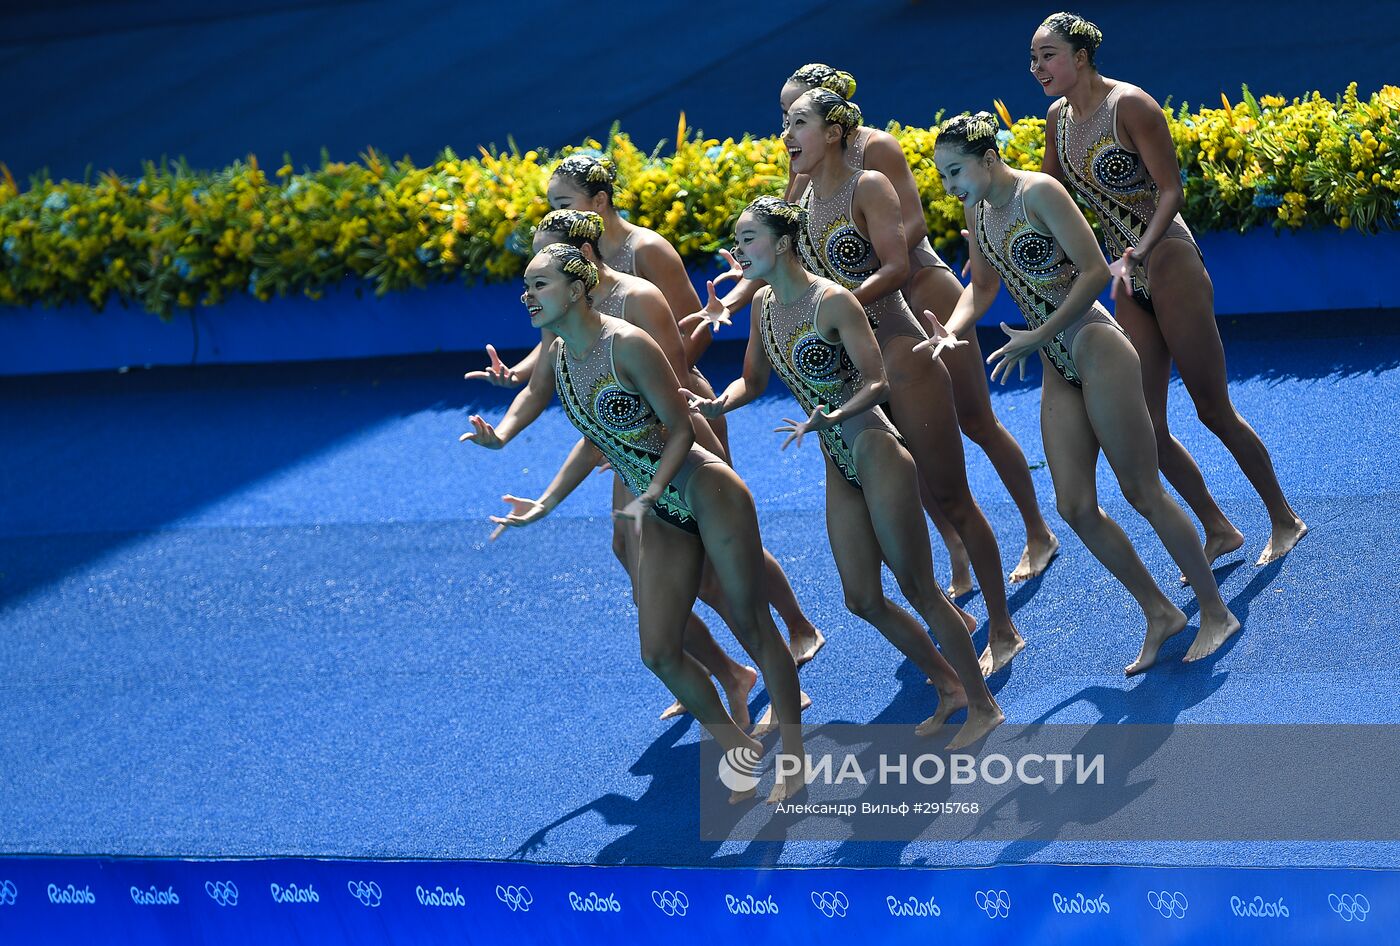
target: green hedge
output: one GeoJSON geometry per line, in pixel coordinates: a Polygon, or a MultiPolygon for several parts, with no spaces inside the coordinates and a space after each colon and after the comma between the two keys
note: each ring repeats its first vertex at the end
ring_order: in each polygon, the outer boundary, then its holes
{"type": "MultiPolygon", "coordinates": [[[[0,164],[0,302],[11,306],[85,301],[99,309],[114,297],[167,317],[175,308],[216,304],[232,294],[319,296],[324,288],[349,278],[367,281],[378,294],[447,279],[500,281],[522,271],[529,229],[547,209],[542,193],[555,155],[512,148],[465,159],[448,150],[428,167],[387,161],[371,150],[354,163],[330,162],[298,173],[289,162],[269,175],[253,157],[213,173],[150,165],[136,181],[105,173],[93,183],[36,179],[23,191],[0,164]]],[[[1185,218],[1196,231],[1245,230],[1270,222],[1276,227],[1390,228],[1400,214],[1400,88],[1388,86],[1362,100],[1353,85],[1335,99],[1254,97],[1212,108],[1166,110],[1186,186],[1185,218]]],[[[660,231],[689,259],[702,263],[726,240],[737,212],[756,194],[780,192],[786,177],[786,154],[778,138],[709,139],[688,132],[682,116],[675,147],[642,152],[621,132],[580,147],[608,154],[619,169],[618,207],[634,222],[660,231]]],[[[942,191],[932,160],[936,131],[893,124],[923,194],[930,233],[938,249],[958,255],[962,208],[942,191]]],[[[1044,143],[1042,118],[1022,118],[1001,132],[1003,152],[1015,166],[1038,169],[1044,143]]]]}

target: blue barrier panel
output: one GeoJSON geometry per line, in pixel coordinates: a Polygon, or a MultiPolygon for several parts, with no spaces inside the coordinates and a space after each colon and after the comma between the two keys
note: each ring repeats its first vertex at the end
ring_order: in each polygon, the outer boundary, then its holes
{"type": "MultiPolygon", "coordinates": [[[[241,294],[216,307],[178,313],[168,323],[142,311],[114,306],[100,313],[79,305],[50,309],[0,309],[0,375],[106,370],[127,366],[249,363],[371,357],[480,349],[489,341],[502,351],[530,349],[538,340],[519,303],[520,285],[514,282],[467,287],[453,282],[375,297],[369,289],[357,294],[349,285],[328,291],[324,299],[286,298],[263,303],[241,294]]],[[[1400,254],[1400,233],[1389,232],[1368,236],[1334,230],[1276,234],[1268,229],[1244,234],[1205,234],[1200,241],[1215,287],[1218,315],[1400,307],[1400,291],[1394,281],[1378,278],[1400,254]]],[[[982,324],[1023,322],[1006,292],[1001,292],[982,324]]],[[[748,318],[740,316],[720,338],[747,338],[748,318]]],[[[691,274],[703,300],[706,280],[721,270],[717,267],[691,274]]]]}
{"type": "Polygon", "coordinates": [[[216,861],[14,857],[0,860],[0,941],[7,944],[186,943],[685,942],[704,940],[847,942],[857,933],[874,942],[926,942],[953,936],[968,944],[1013,942],[1341,944],[1393,943],[1400,924],[1400,871],[1190,868],[1025,865],[950,869],[729,869],[569,866],[505,862],[261,860],[216,861]]]}

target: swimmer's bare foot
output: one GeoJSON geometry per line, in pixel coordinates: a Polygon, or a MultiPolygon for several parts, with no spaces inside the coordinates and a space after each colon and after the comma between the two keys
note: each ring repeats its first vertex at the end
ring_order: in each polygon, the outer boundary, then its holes
{"type": "Polygon", "coordinates": [[[1005,716],[994,702],[990,709],[969,709],[968,719],[949,743],[947,749],[952,750],[963,748],[982,739],[1005,720],[1005,716]]]}
{"type": "Polygon", "coordinates": [[[1307,534],[1308,528],[1302,520],[1296,518],[1293,522],[1285,526],[1275,526],[1272,531],[1270,539],[1255,565],[1263,565],[1282,557],[1294,548],[1300,539],[1307,534]]]}
{"type": "Polygon", "coordinates": [[[947,595],[954,600],[970,593],[974,588],[969,555],[960,541],[954,540],[953,544],[947,546],[949,554],[951,576],[949,585],[945,590],[947,595]]]}
{"type": "MultiPolygon", "coordinates": [[[[973,616],[956,605],[954,605],[967,630],[968,634],[971,635],[976,632],[977,620],[973,616]]],[[[935,685],[935,681],[931,678],[926,678],[926,685],[935,685]]]]}
{"type": "Polygon", "coordinates": [[[825,637],[814,626],[809,632],[794,633],[791,638],[790,648],[795,662],[799,667],[810,661],[825,644],[825,637]]]}
{"type": "MultiPolygon", "coordinates": [[[[761,738],[776,730],[779,724],[775,717],[771,703],[770,703],[749,735],[756,739],[761,738]]],[[[804,713],[812,704],[812,700],[804,691],[800,691],[800,710],[804,713]]]]}
{"type": "Polygon", "coordinates": [[[1028,540],[1019,562],[1009,577],[1009,583],[1020,583],[1043,573],[1058,553],[1059,541],[1053,533],[1048,533],[1045,539],[1028,540]]]}
{"type": "Polygon", "coordinates": [[[945,590],[950,599],[956,600],[971,594],[974,589],[973,580],[968,566],[964,564],[960,570],[955,566],[949,586],[945,590]]]}
{"type": "Polygon", "coordinates": [[[1017,654],[1025,648],[1025,640],[1012,628],[1010,635],[1000,634],[989,638],[989,642],[979,659],[979,665],[984,678],[988,678],[1005,668],[1017,654]]]}
{"type": "Polygon", "coordinates": [[[1227,609],[1223,618],[1208,620],[1202,617],[1200,630],[1183,658],[1184,662],[1193,662],[1211,655],[1230,637],[1241,629],[1241,622],[1227,609]]]}
{"type": "Polygon", "coordinates": [[[792,799],[805,790],[806,786],[805,764],[798,772],[781,779],[775,779],[775,784],[766,801],[770,804],[775,804],[792,799]]]}
{"type": "Polygon", "coordinates": [[[1155,664],[1160,648],[1166,640],[1183,630],[1187,624],[1187,616],[1178,608],[1173,606],[1149,617],[1144,642],[1136,660],[1125,668],[1125,676],[1133,676],[1146,670],[1155,664]]]}
{"type": "Polygon", "coordinates": [[[750,693],[759,678],[757,672],[753,667],[743,666],[739,670],[734,681],[723,688],[731,716],[740,730],[747,730],[751,720],[747,704],[750,693]]]}
{"type": "MultiPolygon", "coordinates": [[[[734,681],[727,685],[721,684],[730,708],[731,716],[740,729],[746,729],[751,721],[747,706],[748,697],[758,678],[757,671],[752,667],[741,667],[734,681]]],[[[665,709],[658,718],[664,720],[686,715],[690,712],[678,699],[665,709]]]]}
{"type": "Polygon", "coordinates": [[[968,704],[966,692],[960,685],[955,688],[947,691],[939,690],[939,702],[933,715],[918,725],[915,730],[916,735],[926,737],[936,734],[940,727],[944,726],[949,718],[959,710],[965,708],[968,704]]]}
{"type": "MultiPolygon", "coordinates": [[[[1222,556],[1235,551],[1243,545],[1244,537],[1242,533],[1231,525],[1227,530],[1213,533],[1208,533],[1203,546],[1204,555],[1208,563],[1213,563],[1222,556]]],[[[1178,577],[1182,586],[1189,585],[1189,579],[1183,574],[1178,577]]]]}

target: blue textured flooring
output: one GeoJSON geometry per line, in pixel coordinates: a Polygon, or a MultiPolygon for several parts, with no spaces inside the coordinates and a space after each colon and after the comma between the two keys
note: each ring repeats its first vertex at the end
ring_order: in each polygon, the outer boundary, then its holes
{"type": "MultiPolygon", "coordinates": [[[[551,862],[718,865],[1044,862],[1400,866],[1400,846],[1380,844],[1036,843],[701,843],[693,777],[699,726],[655,720],[668,695],[640,664],[625,577],[608,552],[607,478],[597,477],[545,522],[486,544],[500,494],[541,490],[574,434],[556,407],[502,454],[458,444],[468,411],[501,414],[502,393],[457,379],[480,358],[468,356],[0,380],[0,813],[0,853],[525,858],[551,862]]],[[[1011,604],[1030,645],[996,689],[1011,722],[1400,722],[1394,618],[1400,478],[1393,456],[1400,389],[1400,325],[1392,312],[1240,320],[1224,324],[1235,402],[1269,444],[1283,484],[1313,531],[1291,557],[1261,570],[1251,564],[1268,533],[1264,512],[1221,445],[1202,429],[1179,385],[1173,386],[1172,422],[1248,543],[1216,572],[1246,630],[1215,658],[1189,668],[1179,662],[1190,635],[1169,642],[1160,667],[1132,681],[1121,675],[1141,639],[1134,606],[1056,515],[1037,428],[1038,390],[1029,382],[994,392],[995,409],[1023,446],[1063,553],[1044,578],[1015,591],[1011,604]]],[[[816,702],[806,721],[915,722],[927,714],[930,694],[919,675],[872,631],[845,613],[822,525],[822,463],[815,443],[781,454],[772,428],[792,403],[778,386],[731,420],[737,462],[758,500],[765,536],[830,645],[802,675],[816,702]]],[[[968,446],[972,486],[997,530],[1008,570],[1021,548],[1020,520],[982,453],[968,446]]],[[[1134,539],[1174,600],[1195,612],[1165,553],[1101,467],[1102,502],[1134,539]]],[[[704,364],[717,383],[737,374],[741,350],[718,346],[704,364]]]]}

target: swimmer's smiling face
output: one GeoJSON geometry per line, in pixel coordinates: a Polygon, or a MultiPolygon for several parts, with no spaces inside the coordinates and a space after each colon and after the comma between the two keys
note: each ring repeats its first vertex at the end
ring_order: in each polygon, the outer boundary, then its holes
{"type": "Polygon", "coordinates": [[[1043,26],[1035,32],[1031,42],[1029,67],[1032,75],[1041,86],[1046,95],[1057,97],[1065,94],[1077,83],[1080,71],[1087,67],[1087,55],[1082,52],[1076,53],[1067,40],[1049,28],[1043,26]]]}
{"type": "Polygon", "coordinates": [[[736,244],[732,254],[743,269],[745,277],[751,279],[764,279],[774,271],[780,249],[790,247],[779,247],[780,240],[769,227],[760,222],[751,211],[744,211],[736,223],[734,233],[736,244]]]}
{"type": "Polygon", "coordinates": [[[524,291],[520,299],[527,309],[531,325],[536,328],[546,327],[558,321],[580,299],[585,295],[585,286],[582,280],[563,272],[560,263],[547,253],[538,252],[527,266],[524,276],[524,291]]]}
{"type": "Polygon", "coordinates": [[[989,157],[994,158],[994,153],[989,151],[980,156],[966,153],[961,142],[952,142],[945,144],[940,141],[935,147],[934,161],[944,188],[945,192],[959,200],[965,206],[971,206],[985,198],[991,182],[991,170],[989,157]]]}
{"type": "Polygon", "coordinates": [[[815,107],[811,99],[804,94],[797,99],[787,113],[787,123],[783,136],[783,142],[789,154],[792,173],[809,174],[823,160],[827,148],[840,142],[842,131],[839,125],[829,125],[815,107]]]}

